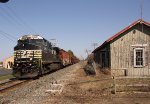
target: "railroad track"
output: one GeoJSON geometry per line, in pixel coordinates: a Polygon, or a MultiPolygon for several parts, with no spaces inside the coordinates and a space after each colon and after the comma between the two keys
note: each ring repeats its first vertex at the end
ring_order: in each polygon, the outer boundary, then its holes
{"type": "Polygon", "coordinates": [[[31,80],[22,80],[12,79],[14,80],[10,80],[6,82],[2,83],[0,83],[0,93],[3,93],[13,89],[17,87],[30,81],[31,80]]]}

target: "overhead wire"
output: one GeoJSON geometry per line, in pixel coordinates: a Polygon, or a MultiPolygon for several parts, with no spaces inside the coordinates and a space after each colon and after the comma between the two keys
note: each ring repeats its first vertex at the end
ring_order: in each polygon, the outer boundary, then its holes
{"type": "Polygon", "coordinates": [[[21,27],[20,24],[17,23],[16,20],[14,20],[12,16],[8,13],[7,12],[3,7],[2,9],[2,5],[0,8],[1,12],[2,10],[1,15],[4,19],[6,21],[11,25],[14,27],[12,28],[18,29],[16,30],[24,33],[26,33],[26,30],[21,27]]]}
{"type": "Polygon", "coordinates": [[[10,40],[11,41],[16,43],[16,40],[15,42],[16,38],[12,37],[11,35],[0,30],[0,35],[10,40]]]}
{"type": "MultiPolygon", "coordinates": [[[[18,29],[16,30],[21,32],[22,33],[26,33],[24,34],[29,33],[33,33],[34,31],[26,22],[22,20],[12,8],[7,5],[3,5],[5,6],[0,6],[1,16],[2,17],[3,17],[6,22],[8,22],[9,25],[7,26],[11,26],[12,25],[11,29],[12,28],[18,29]]],[[[14,43],[18,42],[16,41],[17,39],[15,36],[15,35],[10,34],[1,29],[0,32],[0,36],[1,34],[0,38],[2,39],[5,38],[10,41],[14,43]]]]}
{"type": "Polygon", "coordinates": [[[32,32],[34,32],[34,29],[30,26],[29,26],[27,22],[25,22],[21,17],[20,19],[19,14],[18,16],[14,9],[13,10],[10,6],[6,5],[5,5],[8,11],[9,10],[12,14],[13,12],[14,17],[20,22],[20,24],[32,32]]]}
{"type": "MultiPolygon", "coordinates": [[[[14,10],[7,5],[4,6],[6,7],[2,7],[1,5],[0,10],[2,11],[1,16],[3,16],[4,20],[8,22],[9,24],[13,26],[14,29],[14,27],[19,31],[25,33],[29,33],[30,30],[30,33],[33,33],[34,31],[31,27],[20,18],[14,10]]],[[[10,33],[3,32],[5,31],[0,30],[0,35],[4,35],[2,36],[14,42],[16,41],[16,37],[13,37],[15,36],[8,34],[10,33]]]]}
{"type": "MultiPolygon", "coordinates": [[[[5,5],[4,6],[0,6],[0,10],[2,11],[1,16],[3,16],[4,20],[8,22],[9,24],[13,26],[14,29],[14,26],[17,30],[21,32],[26,34],[26,33],[30,34],[28,33],[35,33],[34,29],[30,26],[24,21],[23,20],[23,19],[19,17],[15,10],[10,7],[11,6],[5,5]]],[[[0,35],[4,35],[2,36],[4,37],[14,42],[15,42],[17,38],[12,35],[11,35],[8,33],[1,30],[0,31],[0,35]]]]}
{"type": "Polygon", "coordinates": [[[6,34],[11,38],[16,40],[17,38],[14,36],[1,30],[0,31],[0,32],[6,34]]]}
{"type": "Polygon", "coordinates": [[[34,33],[35,33],[33,28],[30,27],[32,26],[30,26],[20,18],[17,14],[12,8],[7,5],[6,4],[3,8],[2,6],[0,7],[1,11],[3,11],[6,18],[10,23],[11,20],[11,24],[15,25],[16,27],[17,25],[17,30],[19,27],[19,30],[22,30],[24,34],[25,33],[29,33],[27,34],[34,33]]]}

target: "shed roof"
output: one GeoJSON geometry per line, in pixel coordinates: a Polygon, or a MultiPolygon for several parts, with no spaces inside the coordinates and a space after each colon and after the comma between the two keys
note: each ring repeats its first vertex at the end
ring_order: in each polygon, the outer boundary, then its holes
{"type": "Polygon", "coordinates": [[[134,22],[130,25],[125,28],[114,35],[109,38],[100,46],[95,49],[92,53],[93,53],[100,49],[105,45],[119,36],[123,33],[125,32],[134,26],[139,23],[142,23],[150,27],[150,23],[147,22],[141,19],[138,19],[138,20],[134,22]]]}

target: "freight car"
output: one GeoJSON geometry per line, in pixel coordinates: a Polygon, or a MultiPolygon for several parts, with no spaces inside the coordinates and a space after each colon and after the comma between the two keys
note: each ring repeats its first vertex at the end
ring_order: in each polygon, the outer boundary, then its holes
{"type": "Polygon", "coordinates": [[[59,56],[62,62],[63,66],[67,66],[72,64],[71,55],[67,52],[65,50],[61,49],[59,52],[59,56]]]}
{"type": "Polygon", "coordinates": [[[13,75],[18,78],[34,78],[44,74],[61,68],[66,65],[71,64],[71,60],[67,58],[69,58],[69,56],[67,56],[67,52],[63,51],[59,48],[57,47],[53,47],[51,43],[42,37],[37,35],[27,35],[23,36],[19,39],[17,44],[14,48],[14,62],[13,71],[13,75]]]}

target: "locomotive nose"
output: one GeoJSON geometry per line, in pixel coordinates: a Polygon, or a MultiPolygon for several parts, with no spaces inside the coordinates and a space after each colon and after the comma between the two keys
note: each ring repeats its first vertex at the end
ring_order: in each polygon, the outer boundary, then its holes
{"type": "Polygon", "coordinates": [[[38,76],[38,70],[37,72],[38,68],[39,67],[35,64],[37,63],[31,62],[23,62],[23,61],[20,63],[15,64],[17,65],[14,64],[13,70],[13,74],[15,77],[22,78],[30,78],[38,76]]]}

